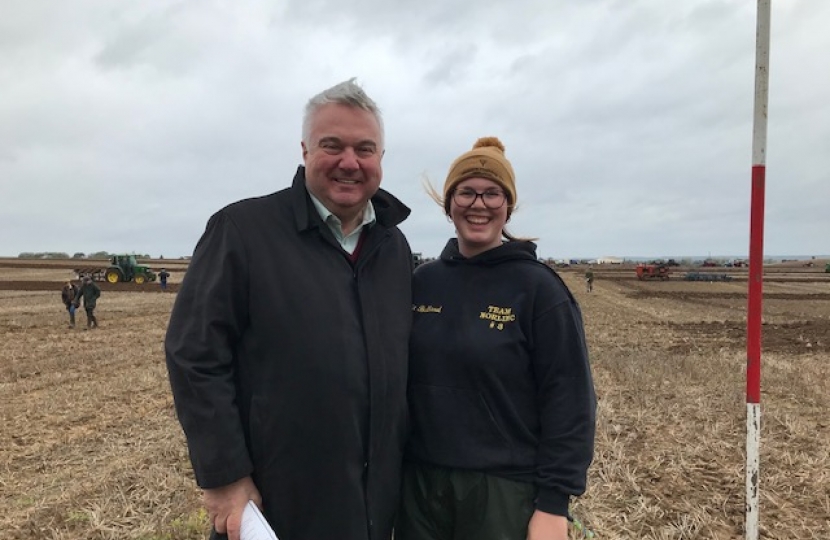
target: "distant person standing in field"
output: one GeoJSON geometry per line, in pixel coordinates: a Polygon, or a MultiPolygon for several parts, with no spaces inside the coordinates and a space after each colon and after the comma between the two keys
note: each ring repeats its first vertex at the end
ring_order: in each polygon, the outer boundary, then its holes
{"type": "Polygon", "coordinates": [[[79,288],[71,281],[67,281],[63,287],[61,293],[61,297],[64,304],[69,315],[69,328],[75,328],[75,312],[76,308],[75,303],[79,293],[79,288]]]}
{"type": "Polygon", "coordinates": [[[98,328],[97,318],[94,314],[98,299],[101,295],[101,291],[97,284],[93,282],[89,276],[85,276],[75,301],[75,308],[79,307],[82,299],[87,320],[87,329],[98,328]]]}
{"type": "Polygon", "coordinates": [[[457,237],[449,240],[437,261],[419,265],[413,276],[413,312],[408,395],[412,430],[406,453],[401,507],[395,540],[567,540],[570,497],[584,493],[594,445],[596,401],[580,309],[570,291],[553,269],[538,260],[534,243],[514,237],[504,229],[518,201],[514,173],[498,138],[479,138],[472,150],[461,155],[450,167],[442,194],[431,193],[455,226],[457,237]]]}
{"type": "Polygon", "coordinates": [[[410,210],[381,187],[384,138],[381,116],[376,104],[352,79],[322,92],[308,102],[304,116],[301,145],[304,164],[297,169],[291,186],[266,196],[236,202],[215,213],[209,220],[180,285],[165,340],[166,360],[177,414],[186,436],[196,481],[202,489],[214,537],[238,540],[243,509],[250,499],[258,505],[279,538],[290,540],[389,540],[400,495],[400,472],[407,425],[406,394],[407,354],[412,315],[411,294],[412,253],[398,226],[410,210]]]}
{"type": "Polygon", "coordinates": [[[167,269],[163,268],[162,268],[159,273],[158,275],[160,283],[160,286],[162,291],[166,291],[167,287],[167,281],[170,275],[171,274],[165,270],[167,269]]]}
{"type": "Polygon", "coordinates": [[[593,290],[594,274],[592,266],[589,266],[585,273],[586,290],[589,294],[593,290]]]}

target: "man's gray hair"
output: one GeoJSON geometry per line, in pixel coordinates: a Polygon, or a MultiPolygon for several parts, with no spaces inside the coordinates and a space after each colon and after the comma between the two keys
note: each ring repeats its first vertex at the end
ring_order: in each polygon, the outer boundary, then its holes
{"type": "Polygon", "coordinates": [[[380,144],[383,148],[385,139],[383,122],[380,110],[377,105],[356,82],[356,78],[351,78],[321,92],[310,99],[306,105],[302,128],[302,139],[307,147],[311,147],[310,135],[311,123],[314,115],[320,107],[333,103],[361,109],[373,113],[379,125],[381,138],[380,144]]]}

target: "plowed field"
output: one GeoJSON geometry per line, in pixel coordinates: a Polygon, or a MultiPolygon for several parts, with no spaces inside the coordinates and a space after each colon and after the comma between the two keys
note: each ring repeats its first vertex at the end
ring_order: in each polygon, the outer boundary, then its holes
{"type": "MultiPolygon", "coordinates": [[[[60,284],[69,278],[67,267],[0,266],[0,420],[0,540],[52,539],[57,540],[192,540],[204,538],[206,522],[192,478],[183,437],[175,419],[164,367],[162,340],[183,267],[173,272],[171,292],[162,293],[157,283],[104,285],[97,313],[101,327],[95,330],[74,329],[67,328],[67,316],[59,298],[60,284]]],[[[624,272],[598,272],[593,293],[585,294],[580,271],[564,270],[562,275],[582,304],[599,399],[597,446],[587,494],[574,505],[575,514],[602,539],[744,539],[745,365],[746,282],[639,282],[624,272]]],[[[780,275],[765,285],[763,340],[761,487],[762,539],[830,539],[830,280],[801,274],[792,279],[780,275]]]]}

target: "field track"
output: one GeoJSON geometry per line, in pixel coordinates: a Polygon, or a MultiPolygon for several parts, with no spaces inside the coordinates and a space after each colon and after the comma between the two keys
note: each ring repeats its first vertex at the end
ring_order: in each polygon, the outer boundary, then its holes
{"type": "MultiPolygon", "coordinates": [[[[36,281],[22,280],[12,281],[0,280],[0,290],[13,291],[60,291],[64,281],[36,281]]],[[[147,282],[142,284],[128,283],[118,283],[96,282],[103,292],[130,292],[159,293],[163,292],[158,282],[147,282]]],[[[179,285],[178,283],[168,283],[167,292],[177,292],[179,285]]]]}

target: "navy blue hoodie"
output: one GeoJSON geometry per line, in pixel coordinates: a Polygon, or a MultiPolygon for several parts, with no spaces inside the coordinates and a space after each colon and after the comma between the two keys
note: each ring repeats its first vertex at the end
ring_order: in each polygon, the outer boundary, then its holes
{"type": "Polygon", "coordinates": [[[538,488],[537,509],[554,514],[566,515],[570,496],[585,492],[587,470],[593,458],[596,402],[580,309],[567,287],[553,270],[538,261],[532,242],[512,241],[468,259],[459,254],[457,240],[451,239],[438,260],[418,267],[413,277],[414,320],[410,346],[409,399],[412,428],[406,459],[426,464],[479,471],[520,481],[533,482],[538,488]]]}

